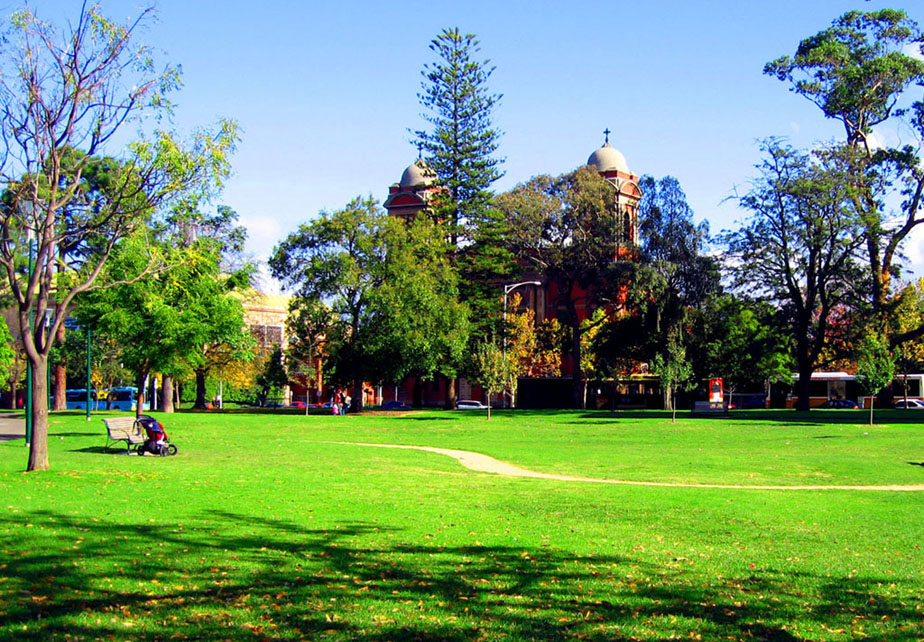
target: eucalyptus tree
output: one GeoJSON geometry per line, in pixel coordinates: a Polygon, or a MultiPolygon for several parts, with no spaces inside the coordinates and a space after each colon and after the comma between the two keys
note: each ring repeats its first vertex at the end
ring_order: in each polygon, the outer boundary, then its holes
{"type": "Polygon", "coordinates": [[[799,378],[799,409],[808,410],[811,375],[837,328],[836,320],[845,309],[858,304],[856,291],[864,285],[864,273],[856,258],[857,249],[863,245],[862,224],[851,207],[849,184],[836,154],[803,154],[772,141],[766,145],[766,156],[759,168],[761,173],[750,192],[740,199],[740,205],[751,213],[740,229],[722,234],[722,240],[727,245],[726,266],[738,291],[756,299],[770,301],[777,305],[791,326],[799,378]]]}
{"type": "Polygon", "coordinates": [[[48,405],[46,378],[48,356],[60,327],[78,295],[92,289],[117,243],[143,225],[151,214],[184,193],[213,187],[228,174],[227,154],[237,141],[235,124],[223,121],[215,132],[199,131],[189,143],[178,142],[166,130],[149,131],[128,145],[123,142],[131,126],[142,126],[142,118],[168,113],[171,106],[166,96],[180,85],[179,68],[155,66],[151,49],[137,44],[137,33],[150,21],[150,9],[124,25],[108,20],[95,6],[81,5],[77,17],[62,30],[40,19],[28,8],[14,14],[0,61],[0,177],[5,193],[0,215],[0,267],[7,277],[17,309],[25,351],[33,369],[33,430],[28,471],[49,468],[47,447],[48,405]],[[89,176],[105,165],[107,177],[104,187],[91,191],[89,176]],[[21,269],[29,257],[33,269],[24,275],[21,269]],[[54,308],[54,317],[45,314],[54,308]]]}
{"type": "MultiPolygon", "coordinates": [[[[790,84],[791,90],[816,104],[826,117],[839,121],[843,127],[845,136],[840,153],[848,169],[842,177],[850,187],[849,200],[861,223],[865,258],[870,277],[867,297],[877,316],[888,316],[893,305],[891,282],[900,265],[902,245],[914,229],[924,222],[921,206],[924,195],[921,148],[895,141],[906,139],[909,129],[918,140],[924,139],[924,105],[918,88],[924,81],[924,37],[917,23],[901,10],[883,9],[869,12],[851,11],[836,19],[830,27],[801,41],[794,55],[782,57],[766,64],[764,72],[790,84]]],[[[924,333],[924,325],[894,338],[893,342],[924,333]]]]}
{"type": "Polygon", "coordinates": [[[643,196],[639,205],[639,225],[640,239],[639,266],[629,292],[629,298],[633,307],[644,317],[646,344],[656,352],[662,352],[669,335],[674,334],[676,342],[682,340],[678,329],[687,322],[688,316],[722,292],[718,261],[707,253],[708,223],[693,221],[694,214],[677,179],[670,176],[657,180],[650,176],[643,176],[639,183],[643,196]]]}

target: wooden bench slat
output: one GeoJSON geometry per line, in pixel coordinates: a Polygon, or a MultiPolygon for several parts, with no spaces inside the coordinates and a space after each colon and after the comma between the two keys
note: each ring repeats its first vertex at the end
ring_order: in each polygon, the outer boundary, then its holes
{"type": "Polygon", "coordinates": [[[102,420],[106,426],[107,432],[107,437],[106,448],[109,447],[110,442],[126,441],[126,452],[128,452],[131,446],[141,444],[145,441],[145,436],[137,425],[134,417],[116,417],[114,418],[107,418],[102,420]]]}

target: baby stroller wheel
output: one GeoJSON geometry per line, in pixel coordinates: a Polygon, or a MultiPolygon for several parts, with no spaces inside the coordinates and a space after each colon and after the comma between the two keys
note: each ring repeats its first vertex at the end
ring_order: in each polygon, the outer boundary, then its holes
{"type": "Polygon", "coordinates": [[[172,444],[169,444],[166,448],[166,454],[171,456],[176,455],[178,450],[176,446],[172,444]]]}

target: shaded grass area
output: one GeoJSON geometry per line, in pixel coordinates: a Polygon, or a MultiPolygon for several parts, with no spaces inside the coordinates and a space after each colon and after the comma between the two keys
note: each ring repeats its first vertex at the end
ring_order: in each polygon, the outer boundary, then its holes
{"type": "MultiPolygon", "coordinates": [[[[103,449],[102,422],[57,415],[52,426],[52,472],[25,475],[22,442],[0,445],[0,640],[167,640],[171,639],[290,640],[665,639],[908,640],[924,638],[921,494],[632,488],[508,478],[465,471],[452,460],[426,453],[343,446],[330,441],[411,442],[470,449],[551,466],[558,460],[586,475],[591,459],[612,460],[629,451],[653,463],[651,473],[671,473],[672,459],[657,451],[705,444],[716,427],[697,422],[670,434],[663,417],[638,417],[635,429],[604,415],[541,413],[500,417],[488,423],[471,416],[318,417],[266,415],[178,415],[162,417],[181,453],[176,458],[130,457],[103,449]],[[580,432],[573,446],[564,425],[580,432]]],[[[883,426],[895,436],[865,443],[866,455],[897,461],[905,451],[922,446],[908,426],[883,426]],[[903,436],[912,443],[897,452],[891,442],[903,436]]],[[[818,425],[797,427],[766,422],[737,439],[779,431],[781,440],[818,436],[818,425]]],[[[816,441],[814,465],[819,467],[857,427],[829,425],[849,435],[816,441]]],[[[920,481],[924,468],[901,464],[920,481]]],[[[771,448],[759,439],[752,448],[771,448]]]]}

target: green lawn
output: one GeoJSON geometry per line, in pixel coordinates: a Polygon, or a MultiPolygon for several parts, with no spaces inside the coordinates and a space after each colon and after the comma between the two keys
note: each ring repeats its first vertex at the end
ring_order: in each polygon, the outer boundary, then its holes
{"type": "Polygon", "coordinates": [[[924,429],[910,412],[877,412],[878,425],[869,428],[865,412],[755,413],[672,422],[664,413],[523,412],[494,414],[488,423],[481,414],[431,412],[346,417],[235,413],[161,415],[181,454],[170,458],[124,456],[104,449],[105,432],[97,416],[89,424],[80,413],[53,415],[50,441],[52,472],[26,474],[23,441],[0,444],[0,640],[520,640],[547,639],[618,640],[924,640],[924,492],[782,491],[627,486],[504,477],[469,471],[448,457],[418,451],[370,448],[336,442],[408,444],[474,450],[529,469],[598,478],[752,485],[924,485],[924,429]]]}

